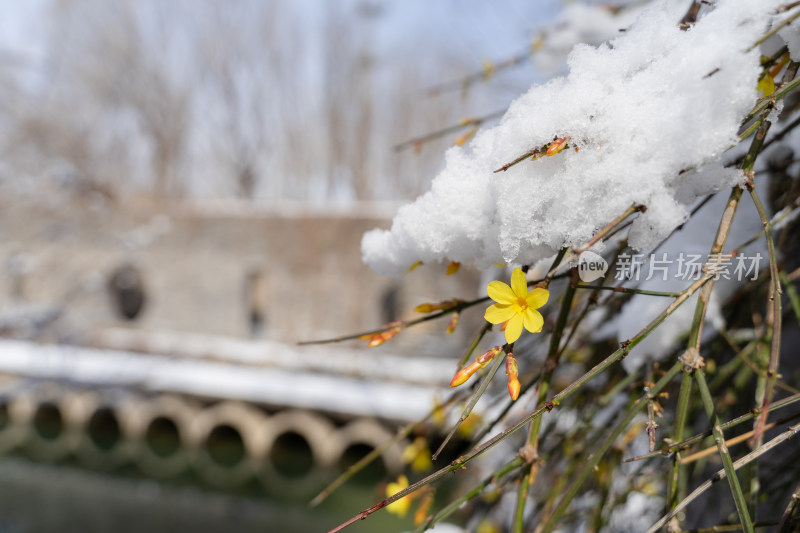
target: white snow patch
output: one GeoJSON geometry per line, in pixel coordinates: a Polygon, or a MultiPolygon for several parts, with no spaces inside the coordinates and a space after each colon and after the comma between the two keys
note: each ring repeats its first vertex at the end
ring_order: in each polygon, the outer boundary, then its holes
{"type": "Polygon", "coordinates": [[[638,250],[649,250],[687,218],[687,204],[701,194],[729,186],[739,177],[709,166],[735,141],[740,121],[757,99],[756,86],[759,71],[759,50],[744,52],[742,43],[753,42],[765,32],[779,1],[724,0],[686,32],[677,27],[686,5],[660,4],[646,10],[624,34],[607,44],[596,47],[577,45],[569,56],[569,75],[532,88],[512,104],[499,125],[478,134],[467,148],[457,146],[447,151],[445,169],[434,179],[431,190],[398,211],[390,231],[374,230],[364,235],[362,247],[364,261],[381,274],[401,275],[416,261],[431,262],[456,261],[484,268],[495,262],[533,263],[565,246],[579,246],[633,203],[649,208],[632,226],[630,244],[638,250]],[[530,150],[545,145],[556,137],[569,136],[579,152],[569,149],[555,156],[522,162],[502,173],[492,172],[530,150]]]}

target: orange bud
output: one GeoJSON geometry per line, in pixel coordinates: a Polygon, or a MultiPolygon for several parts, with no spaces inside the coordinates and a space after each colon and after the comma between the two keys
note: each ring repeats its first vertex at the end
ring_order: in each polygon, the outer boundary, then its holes
{"type": "Polygon", "coordinates": [[[369,338],[369,342],[367,343],[367,347],[375,347],[382,344],[387,341],[392,339],[399,333],[402,328],[401,326],[396,326],[392,328],[380,333],[374,335],[369,338]]]}
{"type": "Polygon", "coordinates": [[[464,383],[475,373],[484,365],[476,361],[465,367],[461,369],[462,370],[457,371],[450,384],[450,387],[455,387],[460,385],[464,383]]]}
{"type": "Polygon", "coordinates": [[[778,75],[785,65],[789,62],[790,58],[789,54],[784,54],[780,61],[768,71],[767,75],[774,79],[778,75]]]}
{"type": "Polygon", "coordinates": [[[414,311],[420,313],[430,313],[436,310],[438,310],[438,306],[434,304],[429,303],[425,303],[419,305],[414,308],[414,311]]]}
{"type": "Polygon", "coordinates": [[[459,320],[459,313],[455,311],[451,317],[451,318],[447,327],[446,332],[448,334],[452,334],[455,330],[458,324],[459,320]]]}
{"type": "Polygon", "coordinates": [[[508,352],[506,360],[506,374],[510,377],[518,377],[518,366],[515,358],[513,353],[508,352]]]}
{"type": "Polygon", "coordinates": [[[508,389],[510,396],[514,401],[518,398],[521,386],[518,377],[518,368],[517,363],[512,353],[508,353],[506,361],[506,372],[508,376],[508,389]]]}
{"type": "Polygon", "coordinates": [[[436,303],[425,303],[421,304],[414,308],[414,312],[425,313],[430,313],[435,311],[446,310],[451,309],[463,303],[463,300],[457,299],[449,299],[451,300],[446,300],[436,303]]]}
{"type": "Polygon", "coordinates": [[[515,402],[518,397],[521,389],[521,385],[518,379],[513,379],[509,378],[508,385],[508,389],[511,399],[515,402]]]}
{"type": "Polygon", "coordinates": [[[506,327],[508,323],[508,321],[506,321],[501,324],[500,323],[500,328],[499,328],[501,332],[505,331],[506,327]]]}
{"type": "Polygon", "coordinates": [[[446,275],[450,276],[451,275],[455,275],[453,274],[457,273],[461,266],[459,262],[451,261],[448,265],[446,271],[446,275]]]}
{"type": "Polygon", "coordinates": [[[434,501],[434,491],[430,490],[425,493],[419,506],[414,515],[414,525],[419,526],[428,518],[428,514],[432,505],[434,501]]]}
{"type": "Polygon", "coordinates": [[[380,345],[384,343],[386,340],[383,334],[377,334],[371,338],[367,344],[367,347],[375,347],[380,345]]]}
{"type": "Polygon", "coordinates": [[[446,310],[451,309],[465,302],[464,301],[456,298],[457,299],[452,299],[443,301],[438,304],[440,309],[446,310]]]}
{"type": "Polygon", "coordinates": [[[563,138],[558,138],[551,143],[550,144],[545,154],[547,156],[551,156],[556,154],[563,150],[566,146],[569,137],[561,137],[563,138]]]}
{"type": "Polygon", "coordinates": [[[466,132],[457,138],[455,142],[455,146],[463,146],[469,139],[473,137],[478,130],[478,127],[472,127],[466,132]]]}
{"type": "Polygon", "coordinates": [[[487,351],[478,357],[476,360],[478,362],[482,365],[484,365],[491,361],[502,349],[500,346],[495,346],[495,347],[487,351]]]}

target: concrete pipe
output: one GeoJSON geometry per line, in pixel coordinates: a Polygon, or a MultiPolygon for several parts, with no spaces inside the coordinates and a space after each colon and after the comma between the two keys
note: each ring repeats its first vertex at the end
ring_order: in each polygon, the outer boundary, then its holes
{"type": "Polygon", "coordinates": [[[25,452],[35,459],[53,461],[64,459],[74,450],[78,435],[79,415],[74,408],[74,394],[54,385],[48,384],[33,388],[17,397],[11,402],[9,413],[13,423],[24,431],[23,444],[25,452]]]}
{"type": "Polygon", "coordinates": [[[266,426],[265,451],[263,464],[259,470],[260,477],[268,490],[275,490],[293,497],[303,497],[320,488],[325,481],[325,476],[321,475],[325,469],[333,465],[340,447],[334,425],[324,417],[301,410],[288,410],[271,416],[266,426]]]}
{"type": "Polygon", "coordinates": [[[125,431],[134,436],[138,442],[134,454],[135,463],[142,473],[158,479],[174,477],[184,472],[189,463],[187,450],[196,446],[191,429],[193,421],[199,414],[199,409],[193,404],[173,396],[160,396],[127,406],[124,418],[126,425],[125,431]]]}
{"type": "Polygon", "coordinates": [[[14,422],[11,415],[11,407],[12,399],[3,394],[0,398],[0,454],[6,453],[17,447],[25,438],[25,431],[23,426],[14,422]]]}
{"type": "MultiPolygon", "coordinates": [[[[353,421],[338,429],[337,434],[339,446],[336,455],[340,468],[346,468],[357,461],[362,456],[393,438],[395,435],[378,422],[371,419],[361,419],[353,421]]],[[[390,474],[402,471],[404,464],[402,458],[402,452],[405,446],[404,442],[398,442],[382,453],[383,465],[390,474]]]]}
{"type": "Polygon", "coordinates": [[[103,470],[112,470],[122,465],[132,457],[135,445],[134,436],[135,427],[131,429],[132,421],[127,419],[130,415],[131,408],[128,406],[135,401],[130,397],[121,397],[117,395],[88,392],[76,396],[74,409],[79,415],[81,426],[75,449],[75,456],[87,467],[103,470]]]}
{"type": "Polygon", "coordinates": [[[192,455],[194,467],[199,475],[212,485],[228,488],[241,485],[255,474],[266,450],[266,443],[268,418],[263,412],[251,406],[237,402],[224,402],[203,410],[195,419],[192,426],[193,439],[197,446],[192,455]]]}

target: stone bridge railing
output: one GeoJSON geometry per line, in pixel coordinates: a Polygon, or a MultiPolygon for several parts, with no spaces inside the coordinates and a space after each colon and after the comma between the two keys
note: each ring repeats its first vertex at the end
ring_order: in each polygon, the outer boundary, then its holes
{"type": "MultiPolygon", "coordinates": [[[[36,459],[48,461],[76,460],[93,469],[111,470],[133,465],[144,475],[157,478],[171,478],[193,473],[211,485],[230,488],[258,479],[268,486],[279,486],[289,478],[296,491],[318,485],[321,471],[332,473],[349,465],[360,455],[390,439],[399,423],[416,420],[428,412],[445,388],[454,367],[453,361],[341,350],[188,336],[165,336],[137,347],[142,351],[40,344],[24,341],[0,340],[0,374],[6,376],[0,391],[0,454],[19,450],[36,459]],[[146,350],[161,346],[170,357],[146,350]]],[[[383,468],[391,473],[402,468],[402,451],[406,443],[402,441],[382,453],[383,468]]],[[[128,344],[123,331],[106,338],[105,345],[128,344]]]]}
{"type": "MultiPolygon", "coordinates": [[[[19,451],[37,460],[48,461],[74,460],[91,469],[112,470],[131,464],[148,477],[167,479],[193,473],[212,486],[232,488],[253,480],[261,481],[267,486],[289,486],[296,490],[312,490],[319,485],[319,472],[341,470],[359,454],[382,444],[394,434],[387,424],[373,418],[362,418],[341,422],[307,410],[291,409],[273,412],[241,401],[201,402],[196,399],[174,395],[143,395],[117,390],[86,390],[49,383],[16,383],[5,387],[0,405],[0,453],[19,451]]],[[[382,453],[383,468],[391,472],[402,468],[402,442],[382,453]]]]}

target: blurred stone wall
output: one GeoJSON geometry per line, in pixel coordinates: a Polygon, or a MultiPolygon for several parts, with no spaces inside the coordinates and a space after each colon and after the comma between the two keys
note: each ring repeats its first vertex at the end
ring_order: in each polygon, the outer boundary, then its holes
{"type": "MultiPolygon", "coordinates": [[[[9,317],[48,308],[62,310],[52,335],[70,340],[101,326],[118,326],[268,339],[289,342],[346,334],[376,328],[392,318],[412,318],[415,304],[457,297],[472,298],[478,294],[480,276],[465,269],[453,276],[445,276],[445,265],[424,265],[398,280],[380,276],[361,264],[360,235],[376,226],[387,227],[394,209],[376,206],[345,212],[263,211],[244,203],[167,206],[143,203],[69,205],[23,204],[0,197],[0,312],[9,317]],[[138,274],[145,302],[134,320],[124,320],[114,305],[121,293],[108,287],[114,271],[131,265],[138,274]]],[[[390,343],[395,351],[424,349],[429,354],[463,345],[464,326],[445,339],[446,318],[403,333],[390,343]]],[[[473,309],[461,320],[473,324],[480,323],[482,313],[473,309]]]]}

